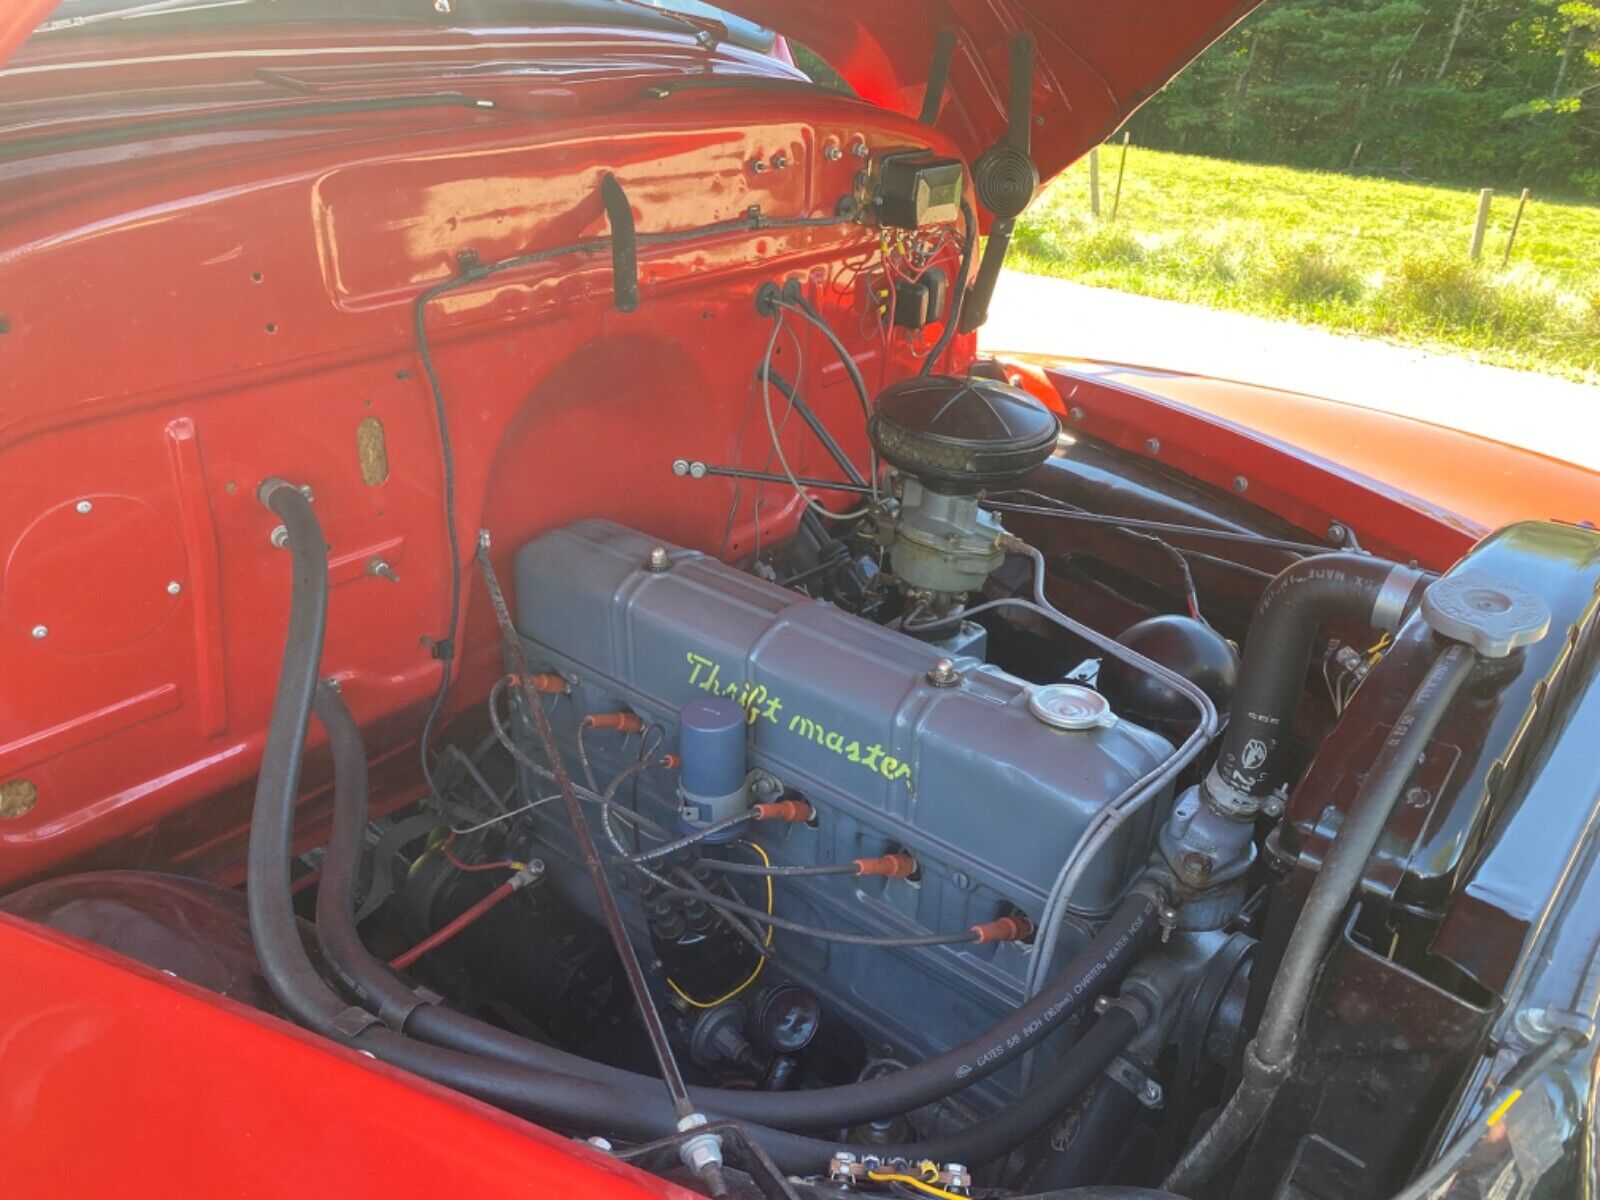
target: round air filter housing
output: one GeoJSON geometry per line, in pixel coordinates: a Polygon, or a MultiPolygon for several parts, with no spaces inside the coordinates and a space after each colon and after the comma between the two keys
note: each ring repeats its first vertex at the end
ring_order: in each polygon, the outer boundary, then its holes
{"type": "Polygon", "coordinates": [[[963,496],[1013,484],[1045,461],[1055,450],[1060,430],[1058,419],[1027,393],[992,379],[928,375],[899,380],[881,392],[867,432],[881,458],[933,491],[963,496]]]}

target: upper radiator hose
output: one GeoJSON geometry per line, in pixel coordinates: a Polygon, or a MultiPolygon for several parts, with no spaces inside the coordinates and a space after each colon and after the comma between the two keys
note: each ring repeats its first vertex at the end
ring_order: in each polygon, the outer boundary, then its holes
{"type": "Polygon", "coordinates": [[[1254,816],[1263,797],[1288,780],[1285,760],[1291,728],[1310,663],[1317,628],[1326,620],[1343,619],[1389,633],[1398,628],[1421,584],[1431,577],[1421,571],[1381,559],[1348,553],[1333,553],[1303,559],[1280,572],[1262,593],[1249,629],[1239,681],[1218,758],[1204,785],[1211,804],[1226,815],[1254,816]]]}

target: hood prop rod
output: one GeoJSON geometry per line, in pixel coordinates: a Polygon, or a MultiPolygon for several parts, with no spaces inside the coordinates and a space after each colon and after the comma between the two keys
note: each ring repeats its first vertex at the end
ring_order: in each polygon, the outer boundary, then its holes
{"type": "Polygon", "coordinates": [[[595,841],[582,812],[547,714],[535,692],[520,641],[490,557],[490,537],[487,530],[480,530],[476,555],[501,634],[508,664],[520,682],[528,715],[549,762],[586,871],[594,889],[606,927],[617,952],[669,1094],[680,1133],[689,1135],[678,1148],[682,1160],[713,1198],[728,1194],[722,1171],[723,1156],[720,1135],[705,1129],[709,1122],[692,1101],[634,947],[628,935],[595,841]]]}

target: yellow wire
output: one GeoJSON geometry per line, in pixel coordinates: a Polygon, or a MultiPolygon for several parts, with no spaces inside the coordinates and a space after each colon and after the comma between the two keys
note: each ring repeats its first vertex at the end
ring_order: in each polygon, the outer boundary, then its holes
{"type": "Polygon", "coordinates": [[[866,1177],[873,1182],[892,1183],[902,1183],[913,1187],[926,1194],[941,1198],[941,1200],[971,1200],[971,1198],[945,1189],[909,1175],[873,1172],[869,1171],[866,1177]]]}
{"type": "MultiPolygon", "coordinates": [[[[752,985],[764,969],[766,958],[761,957],[748,977],[724,995],[711,1001],[698,1001],[691,997],[669,976],[666,980],[667,986],[685,1003],[696,1009],[710,1009],[732,1000],[752,985]]],[[[772,915],[774,908],[774,895],[773,878],[769,873],[766,877],[766,909],[768,916],[772,915]]],[[[770,857],[758,843],[741,841],[739,844],[753,850],[766,866],[771,867],[770,857]]],[[[770,946],[773,939],[773,928],[769,925],[766,930],[765,945],[770,946]]]]}

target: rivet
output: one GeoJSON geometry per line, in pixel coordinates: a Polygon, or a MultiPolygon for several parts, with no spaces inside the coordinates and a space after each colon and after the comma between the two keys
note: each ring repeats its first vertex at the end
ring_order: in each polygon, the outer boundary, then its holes
{"type": "Polygon", "coordinates": [[[171,581],[166,585],[166,590],[169,595],[176,596],[180,594],[182,590],[182,585],[177,581],[171,581]]]}
{"type": "Polygon", "coordinates": [[[41,640],[47,637],[49,632],[47,626],[40,624],[33,627],[31,631],[31,636],[36,640],[41,640]]]}
{"type": "Polygon", "coordinates": [[[75,507],[76,511],[80,514],[89,514],[93,508],[92,502],[88,500],[80,500],[75,507]]]}

